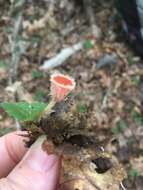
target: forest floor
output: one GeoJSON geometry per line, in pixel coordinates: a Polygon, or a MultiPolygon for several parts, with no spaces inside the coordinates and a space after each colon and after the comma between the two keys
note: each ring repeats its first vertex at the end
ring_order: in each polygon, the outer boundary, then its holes
{"type": "MultiPolygon", "coordinates": [[[[59,6],[54,5],[54,10],[47,23],[43,19],[47,13],[48,5],[47,1],[35,1],[35,3],[27,3],[24,12],[22,24],[24,28],[21,37],[26,38],[26,44],[28,41],[28,47],[21,57],[16,81],[21,81],[23,86],[32,96],[35,101],[41,101],[46,102],[49,98],[49,78],[51,73],[58,70],[62,73],[68,74],[76,80],[77,85],[74,92],[75,98],[79,103],[79,108],[81,112],[86,109],[90,109],[91,117],[91,122],[98,131],[97,136],[104,136],[111,140],[104,148],[117,157],[127,171],[128,178],[123,182],[127,190],[141,190],[143,185],[143,109],[142,105],[143,95],[142,83],[143,67],[141,58],[136,55],[126,42],[125,36],[122,31],[120,18],[117,13],[115,6],[112,1],[101,3],[95,7],[95,15],[98,26],[102,29],[102,38],[97,43],[95,35],[93,37],[82,3],[75,3],[69,0],[67,5],[67,1],[59,6]],[[39,68],[44,62],[57,54],[64,48],[69,47],[84,40],[90,39],[94,42],[92,45],[87,41],[86,46],[64,62],[62,65],[51,70],[41,71],[39,68]],[[106,64],[102,63],[109,58],[106,64]]],[[[8,94],[6,89],[8,85],[9,75],[8,71],[11,60],[11,52],[9,43],[10,29],[12,29],[12,21],[9,15],[9,4],[5,2],[0,4],[0,43],[1,47],[0,52],[0,102],[8,101],[12,101],[12,97],[8,94]]],[[[5,129],[10,127],[14,127],[15,123],[13,119],[7,117],[1,109],[0,114],[0,127],[5,129]]]]}

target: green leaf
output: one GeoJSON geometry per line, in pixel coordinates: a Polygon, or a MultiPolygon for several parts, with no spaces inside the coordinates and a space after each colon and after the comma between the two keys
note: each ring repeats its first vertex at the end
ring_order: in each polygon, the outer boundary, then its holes
{"type": "Polygon", "coordinates": [[[118,121],[116,125],[117,128],[122,132],[128,127],[125,122],[125,121],[121,119],[121,120],[118,121]]]}
{"type": "Polygon", "coordinates": [[[0,67],[2,68],[6,68],[8,65],[6,61],[4,60],[0,60],[0,67]]]}
{"type": "Polygon", "coordinates": [[[140,81],[140,76],[136,75],[134,76],[133,76],[131,80],[133,85],[136,86],[138,86],[140,81]]]}
{"type": "Polygon", "coordinates": [[[131,114],[134,121],[137,125],[143,126],[143,116],[141,114],[136,111],[132,111],[132,113],[131,114]]]}
{"type": "Polygon", "coordinates": [[[118,135],[120,132],[120,131],[118,127],[115,127],[111,129],[112,134],[114,135],[118,135]]]}
{"type": "Polygon", "coordinates": [[[19,42],[29,42],[27,41],[29,40],[24,37],[20,35],[17,35],[15,41],[16,39],[17,44],[19,42]]]}
{"type": "Polygon", "coordinates": [[[128,55],[127,57],[127,61],[129,65],[130,66],[134,64],[135,62],[133,60],[131,55],[128,55]]]}
{"type": "Polygon", "coordinates": [[[29,17],[25,18],[31,22],[33,22],[35,19],[35,15],[29,15],[27,16],[29,17]]]}
{"type": "Polygon", "coordinates": [[[86,40],[85,42],[84,40],[83,47],[86,49],[91,49],[93,46],[91,41],[90,40],[86,40]]]}
{"type": "Polygon", "coordinates": [[[112,128],[111,131],[114,135],[118,135],[118,134],[123,132],[128,126],[126,125],[125,121],[121,119],[122,120],[120,120],[116,123],[116,127],[112,128]]]}
{"type": "Polygon", "coordinates": [[[38,71],[34,70],[33,70],[31,74],[33,79],[35,79],[43,77],[43,73],[42,72],[37,70],[38,71]]]}
{"type": "Polygon", "coordinates": [[[35,103],[19,102],[17,103],[2,103],[1,106],[9,115],[19,120],[20,121],[32,121],[36,120],[42,111],[46,108],[47,104],[37,102],[35,103]]]}
{"type": "Polygon", "coordinates": [[[79,103],[79,105],[78,103],[76,107],[78,112],[81,113],[85,113],[87,110],[87,106],[85,104],[81,103],[79,103]]]}
{"type": "Polygon", "coordinates": [[[8,26],[6,27],[4,27],[3,30],[4,32],[9,34],[13,32],[13,28],[8,26]]]}
{"type": "Polygon", "coordinates": [[[13,2],[16,7],[18,6],[18,7],[23,5],[25,2],[25,0],[14,0],[14,2],[13,2]]]}
{"type": "Polygon", "coordinates": [[[34,44],[38,44],[41,40],[39,36],[32,36],[30,39],[31,43],[34,44]]]}
{"type": "Polygon", "coordinates": [[[128,176],[132,178],[134,178],[140,175],[138,171],[135,169],[130,169],[128,172],[128,176]]]}

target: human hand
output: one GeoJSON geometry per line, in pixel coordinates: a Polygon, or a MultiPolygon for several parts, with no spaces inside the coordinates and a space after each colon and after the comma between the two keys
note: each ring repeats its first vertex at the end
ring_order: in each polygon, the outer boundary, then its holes
{"type": "Polygon", "coordinates": [[[24,146],[24,137],[18,136],[15,132],[4,136],[0,138],[0,190],[55,190],[58,184],[60,164],[60,160],[54,155],[49,155],[45,152],[42,150],[41,146],[44,140],[44,137],[40,137],[32,146],[29,150],[24,146]]]}

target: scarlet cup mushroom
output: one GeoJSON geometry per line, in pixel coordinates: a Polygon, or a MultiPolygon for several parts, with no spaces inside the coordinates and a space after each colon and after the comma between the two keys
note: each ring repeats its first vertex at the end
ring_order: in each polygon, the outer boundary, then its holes
{"type": "Polygon", "coordinates": [[[54,102],[59,102],[63,100],[69,93],[70,92],[75,88],[75,83],[74,79],[67,75],[59,74],[61,73],[55,73],[57,74],[52,74],[51,77],[50,82],[51,80],[51,86],[50,93],[52,97],[52,100],[56,101],[54,102]]]}

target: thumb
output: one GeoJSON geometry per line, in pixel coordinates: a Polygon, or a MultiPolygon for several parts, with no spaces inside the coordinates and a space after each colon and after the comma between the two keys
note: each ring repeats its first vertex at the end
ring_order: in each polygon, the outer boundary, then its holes
{"type": "Polygon", "coordinates": [[[42,144],[45,139],[44,137],[40,137],[37,141],[29,150],[21,161],[7,177],[0,180],[0,189],[7,190],[23,190],[27,189],[36,190],[54,190],[57,186],[59,177],[60,161],[55,155],[49,155],[44,151],[42,149],[42,144]]]}

